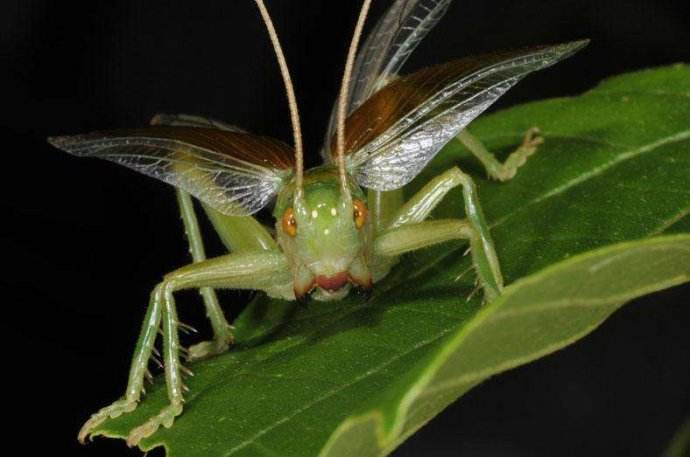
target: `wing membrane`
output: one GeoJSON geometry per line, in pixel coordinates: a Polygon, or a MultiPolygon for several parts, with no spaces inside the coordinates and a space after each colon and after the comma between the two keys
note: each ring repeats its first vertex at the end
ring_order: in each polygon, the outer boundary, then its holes
{"type": "MultiPolygon", "coordinates": [[[[387,84],[398,72],[410,55],[427,34],[439,21],[447,10],[451,0],[397,0],[385,13],[370,32],[356,58],[353,71],[352,83],[347,102],[347,114],[351,113],[364,103],[372,94],[387,84]]],[[[327,131],[325,151],[330,149],[330,140],[335,132],[336,122],[337,101],[333,108],[327,131]]]]}
{"type": "Polygon", "coordinates": [[[411,181],[442,147],[509,89],[529,73],[548,67],[569,56],[586,45],[586,40],[557,45],[532,48],[462,59],[422,70],[397,80],[380,90],[348,117],[346,124],[346,149],[348,156],[348,166],[358,182],[365,187],[381,191],[397,189],[411,181]]]}
{"type": "Polygon", "coordinates": [[[183,189],[222,213],[228,215],[248,215],[256,212],[268,204],[291,174],[294,164],[294,155],[290,147],[276,140],[249,134],[209,128],[160,126],[143,129],[119,130],[81,135],[50,138],[51,144],[74,155],[101,158],[112,161],[183,189]]]}
{"type": "Polygon", "coordinates": [[[183,126],[190,127],[213,128],[240,133],[247,133],[244,129],[212,118],[185,114],[175,114],[159,113],[154,116],[149,124],[154,125],[183,126]]]}
{"type": "Polygon", "coordinates": [[[439,21],[447,10],[451,0],[397,0],[380,20],[367,38],[356,60],[353,75],[353,84],[349,99],[348,114],[355,110],[369,97],[386,83],[392,75],[396,75],[409,56],[426,35],[439,21]]]}

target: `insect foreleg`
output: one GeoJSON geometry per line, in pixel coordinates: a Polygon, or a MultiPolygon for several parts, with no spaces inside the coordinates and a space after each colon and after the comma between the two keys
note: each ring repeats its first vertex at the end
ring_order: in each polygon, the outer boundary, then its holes
{"type": "Polygon", "coordinates": [[[142,439],[154,433],[160,426],[171,427],[175,417],[182,413],[183,395],[182,372],[186,370],[179,360],[180,345],[177,331],[179,326],[173,293],[177,290],[202,287],[262,290],[275,297],[294,299],[291,275],[284,255],[279,252],[262,251],[250,253],[231,254],[190,264],[167,275],[151,294],[149,305],[132,361],[125,396],[94,414],[84,425],[79,434],[79,440],[83,442],[95,428],[109,418],[113,418],[135,410],[144,390],[143,386],[158,331],[162,323],[164,367],[169,404],[144,424],[132,430],[127,440],[129,445],[135,445],[142,439]]]}
{"type": "MultiPolygon", "coordinates": [[[[430,213],[448,193],[452,189],[461,184],[454,169],[437,176],[429,182],[409,200],[402,204],[402,191],[398,190],[387,192],[379,192],[369,191],[369,201],[375,233],[375,239],[381,234],[404,225],[414,224],[424,221],[430,213]]],[[[371,262],[371,267],[375,282],[386,276],[392,267],[397,261],[397,255],[374,255],[371,262]]]]}
{"type": "Polygon", "coordinates": [[[387,228],[390,229],[402,226],[421,222],[426,219],[437,205],[443,200],[450,190],[463,184],[469,177],[462,172],[456,167],[454,167],[429,181],[428,183],[400,207],[387,228]]]}
{"type": "Polygon", "coordinates": [[[488,301],[499,294],[503,287],[503,280],[488,225],[485,220],[474,181],[457,167],[453,167],[429,182],[423,188],[401,207],[389,228],[376,239],[374,253],[384,256],[396,256],[396,249],[405,252],[452,239],[469,239],[474,265],[481,283],[488,301]],[[462,186],[465,211],[467,220],[438,225],[430,222],[422,223],[436,206],[440,203],[450,190],[458,186],[462,186]],[[456,230],[457,234],[453,237],[452,230],[456,230]]]}
{"type": "Polygon", "coordinates": [[[502,288],[500,275],[497,260],[492,254],[484,251],[483,244],[479,233],[468,220],[452,219],[427,221],[411,225],[406,225],[388,231],[377,238],[374,245],[374,255],[388,257],[395,256],[426,247],[448,241],[462,239],[469,240],[472,254],[473,264],[488,302],[499,295],[502,288]]]}
{"type": "MultiPolygon", "coordinates": [[[[221,308],[215,291],[207,286],[199,289],[206,309],[206,313],[211,323],[213,334],[213,340],[199,343],[190,347],[188,358],[193,360],[224,352],[233,341],[232,328],[226,319],[221,308]]],[[[187,192],[177,189],[177,198],[186,234],[190,248],[190,252],[195,263],[206,260],[206,256],[202,238],[192,199],[187,192]]]]}
{"type": "Polygon", "coordinates": [[[178,334],[178,322],[172,287],[164,282],[157,286],[154,292],[156,302],[163,303],[162,316],[163,352],[164,360],[163,364],[168,397],[170,403],[157,414],[142,425],[132,430],[127,438],[127,445],[134,446],[142,439],[151,435],[162,425],[168,428],[173,424],[175,418],[182,413],[184,400],[183,396],[182,367],[179,358],[180,344],[178,334]]]}
{"type": "Polygon", "coordinates": [[[107,419],[116,417],[135,410],[144,390],[144,379],[147,374],[148,363],[151,356],[161,320],[162,305],[157,288],[151,294],[147,312],[135,348],[131,363],[127,387],[123,398],[93,414],[82,427],[78,436],[79,441],[83,443],[95,428],[107,419]]]}
{"type": "Polygon", "coordinates": [[[294,298],[281,293],[281,287],[291,286],[292,280],[285,256],[281,251],[259,251],[251,252],[233,253],[217,257],[200,262],[186,265],[166,275],[163,284],[175,291],[185,289],[206,287],[260,290],[266,291],[272,296],[280,296],[286,299],[294,299],[294,298]]]}
{"type": "Polygon", "coordinates": [[[374,244],[374,254],[388,257],[399,256],[405,253],[448,241],[462,239],[471,240],[476,234],[467,220],[455,219],[439,219],[441,220],[426,221],[396,228],[388,231],[377,238],[374,244]]]}
{"type": "Polygon", "coordinates": [[[152,301],[162,307],[162,315],[164,366],[169,405],[164,408],[142,425],[132,430],[127,440],[130,446],[136,445],[140,440],[151,435],[161,426],[170,427],[177,415],[181,414],[183,407],[183,392],[182,373],[185,369],[179,359],[178,321],[173,293],[177,290],[206,287],[263,290],[274,296],[280,296],[284,298],[295,298],[292,294],[292,280],[286,260],[281,252],[263,252],[231,254],[187,265],[165,276],[164,280],[155,288],[152,301]]]}
{"type": "Polygon", "coordinates": [[[461,131],[457,138],[474,156],[481,161],[490,177],[502,181],[506,181],[512,179],[515,175],[519,167],[523,165],[530,156],[535,153],[539,145],[543,144],[543,139],[539,134],[539,130],[534,127],[527,130],[522,143],[516,150],[512,152],[504,162],[501,162],[486,148],[482,142],[466,130],[461,131]]]}

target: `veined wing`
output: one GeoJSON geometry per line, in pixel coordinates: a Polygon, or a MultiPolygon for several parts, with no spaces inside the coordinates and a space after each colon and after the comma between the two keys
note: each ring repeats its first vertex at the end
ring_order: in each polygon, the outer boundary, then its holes
{"type": "Polygon", "coordinates": [[[397,0],[380,20],[367,38],[361,50],[358,54],[353,72],[353,83],[348,103],[348,114],[354,111],[376,91],[383,87],[389,80],[391,76],[395,76],[417,46],[431,29],[438,23],[447,10],[451,0],[397,0]]]}
{"type": "MultiPolygon", "coordinates": [[[[359,184],[365,187],[381,191],[397,189],[413,179],[446,143],[453,138],[476,117],[527,74],[548,67],[569,56],[585,46],[589,42],[585,40],[563,44],[537,47],[462,59],[422,70],[398,79],[376,93],[346,119],[345,143],[349,170],[359,184]]],[[[331,148],[331,154],[335,155],[335,148],[331,148]]]]}
{"type": "MultiPolygon", "coordinates": [[[[360,106],[375,92],[387,84],[398,72],[413,51],[426,35],[439,21],[447,10],[451,0],[397,0],[379,20],[367,37],[355,61],[352,78],[352,83],[348,97],[346,114],[350,114],[360,106]]],[[[336,124],[337,100],[328,123],[325,152],[330,148],[329,143],[335,132],[336,124]]]]}
{"type": "Polygon", "coordinates": [[[177,114],[157,113],[151,120],[150,125],[157,125],[180,126],[192,127],[211,128],[233,132],[242,133],[248,133],[244,129],[212,118],[185,114],[177,114]]]}
{"type": "Polygon", "coordinates": [[[143,129],[118,130],[80,135],[48,138],[51,144],[74,155],[101,158],[115,162],[185,190],[225,215],[248,215],[256,212],[268,204],[292,173],[294,166],[294,155],[291,147],[274,139],[212,128],[159,126],[143,129]]]}

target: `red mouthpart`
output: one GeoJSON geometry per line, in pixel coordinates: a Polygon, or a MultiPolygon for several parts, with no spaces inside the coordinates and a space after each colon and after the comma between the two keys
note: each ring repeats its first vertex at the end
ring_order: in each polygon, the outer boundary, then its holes
{"type": "Polygon", "coordinates": [[[348,283],[349,279],[347,272],[342,272],[332,276],[328,276],[320,275],[315,278],[316,284],[323,289],[334,291],[338,290],[348,283]]]}

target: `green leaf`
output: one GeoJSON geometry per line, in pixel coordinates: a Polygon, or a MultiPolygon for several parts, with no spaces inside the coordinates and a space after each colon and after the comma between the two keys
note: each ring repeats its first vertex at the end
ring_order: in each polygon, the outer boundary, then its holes
{"type": "Polygon", "coordinates": [[[690,457],[690,417],[681,426],[676,432],[664,453],[664,457],[690,457]]]}
{"type": "MultiPolygon", "coordinates": [[[[456,163],[476,177],[508,286],[501,298],[482,306],[477,298],[467,301],[474,282],[464,243],[450,243],[407,256],[377,287],[369,302],[355,296],[339,302],[296,304],[259,298],[236,321],[238,342],[230,353],[194,365],[185,411],[170,429],[163,429],[142,443],[143,450],[163,445],[172,457],[263,455],[268,456],[374,456],[387,454],[455,399],[486,378],[558,350],[591,332],[622,304],[639,296],[690,280],[690,150],[690,67],[678,65],[615,77],[582,96],[531,103],[487,116],[472,124],[472,129],[491,149],[505,155],[518,144],[528,127],[539,126],[546,142],[511,181],[503,184],[487,181],[481,168],[458,144],[450,144],[410,187],[409,194],[425,181],[456,163]]],[[[159,381],[135,412],[107,422],[97,431],[105,436],[122,437],[166,404],[165,390],[159,381]]],[[[456,217],[462,213],[461,193],[453,192],[435,214],[439,217],[456,217]]]]}

